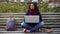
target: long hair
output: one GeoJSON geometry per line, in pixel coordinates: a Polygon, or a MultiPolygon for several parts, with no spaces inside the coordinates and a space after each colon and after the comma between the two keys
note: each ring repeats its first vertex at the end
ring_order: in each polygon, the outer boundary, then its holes
{"type": "Polygon", "coordinates": [[[39,10],[37,4],[38,3],[30,3],[28,9],[29,12],[31,4],[35,5],[34,6],[34,10],[37,12],[39,12],[39,10]]]}

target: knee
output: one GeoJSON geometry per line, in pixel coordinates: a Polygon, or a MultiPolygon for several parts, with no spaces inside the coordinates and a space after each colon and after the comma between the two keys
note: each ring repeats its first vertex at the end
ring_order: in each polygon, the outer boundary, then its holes
{"type": "Polygon", "coordinates": [[[27,26],[27,24],[25,23],[21,23],[21,26],[27,26]]]}
{"type": "Polygon", "coordinates": [[[26,24],[24,23],[26,22],[23,22],[22,21],[21,26],[26,24]]]}
{"type": "Polygon", "coordinates": [[[43,21],[39,23],[39,26],[44,26],[44,22],[43,21]]]}
{"type": "Polygon", "coordinates": [[[22,26],[26,23],[22,22],[21,25],[22,26]]]}
{"type": "Polygon", "coordinates": [[[21,26],[24,26],[25,24],[25,22],[23,22],[22,21],[21,26]]]}
{"type": "Polygon", "coordinates": [[[44,25],[44,21],[43,22],[42,20],[41,25],[44,25]]]}

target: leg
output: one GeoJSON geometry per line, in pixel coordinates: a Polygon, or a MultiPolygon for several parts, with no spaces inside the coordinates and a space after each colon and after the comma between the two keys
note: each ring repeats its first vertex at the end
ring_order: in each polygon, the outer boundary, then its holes
{"type": "Polygon", "coordinates": [[[30,30],[32,31],[36,31],[38,29],[43,27],[44,23],[43,21],[39,23],[35,26],[35,27],[30,30]]]}
{"type": "Polygon", "coordinates": [[[30,30],[32,27],[25,23],[23,23],[21,24],[23,28],[28,29],[30,30]]]}

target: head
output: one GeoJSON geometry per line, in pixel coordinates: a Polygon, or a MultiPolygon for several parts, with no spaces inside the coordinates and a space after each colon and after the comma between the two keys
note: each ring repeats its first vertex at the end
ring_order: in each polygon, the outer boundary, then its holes
{"type": "Polygon", "coordinates": [[[37,3],[31,3],[29,6],[29,11],[30,9],[34,10],[38,10],[37,3]]]}
{"type": "Polygon", "coordinates": [[[35,8],[34,4],[30,4],[30,9],[35,9],[35,8]]]}

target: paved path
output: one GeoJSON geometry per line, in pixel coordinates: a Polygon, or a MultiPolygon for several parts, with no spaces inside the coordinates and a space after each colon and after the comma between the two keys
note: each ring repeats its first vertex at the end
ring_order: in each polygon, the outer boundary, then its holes
{"type": "Polygon", "coordinates": [[[18,28],[18,30],[16,31],[5,31],[5,29],[4,28],[0,28],[0,34],[60,34],[60,28],[55,28],[54,27],[53,32],[49,33],[43,32],[37,32],[29,33],[25,33],[21,30],[23,30],[23,28],[18,28]],[[57,30],[58,30],[58,31],[57,32],[57,30]]]}
{"type": "Polygon", "coordinates": [[[0,34],[60,34],[60,33],[35,33],[37,32],[33,33],[23,33],[19,32],[21,33],[15,32],[17,33],[11,32],[13,33],[9,32],[11,33],[3,33],[1,32],[0,34]]]}

